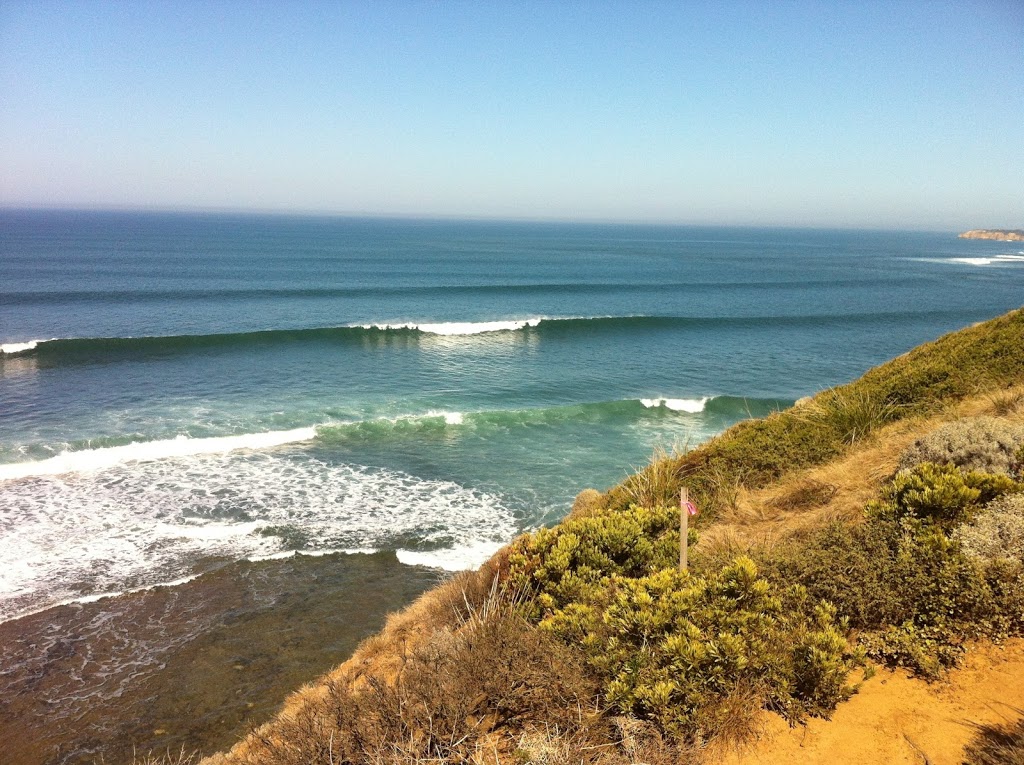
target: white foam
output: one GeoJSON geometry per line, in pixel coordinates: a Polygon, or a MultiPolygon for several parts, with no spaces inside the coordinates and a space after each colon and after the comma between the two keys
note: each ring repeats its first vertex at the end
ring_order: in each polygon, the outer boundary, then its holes
{"type": "Polygon", "coordinates": [[[459,571],[475,569],[479,567],[495,554],[506,543],[500,542],[479,542],[468,546],[424,552],[399,549],[396,554],[400,563],[412,566],[421,566],[449,571],[459,571]]]}
{"type": "Polygon", "coordinates": [[[309,427],[291,430],[208,438],[191,438],[181,435],[173,439],[132,443],[120,446],[95,449],[65,452],[49,459],[0,465],[0,482],[28,477],[103,470],[128,462],[141,462],[208,454],[225,453],[241,449],[265,449],[287,444],[313,440],[316,436],[316,427],[309,427]]]}
{"type": "Polygon", "coordinates": [[[416,543],[442,549],[423,558],[421,564],[453,569],[476,565],[514,536],[518,528],[514,515],[497,496],[444,480],[427,480],[397,471],[325,461],[288,451],[234,451],[117,465],[102,471],[37,476],[0,485],[0,622],[60,603],[127,592],[190,576],[213,560],[258,560],[295,555],[321,555],[403,548],[416,543]]]}
{"type": "Polygon", "coordinates": [[[422,414],[411,414],[399,415],[392,417],[379,417],[368,420],[359,420],[342,424],[341,427],[352,426],[357,426],[364,423],[387,422],[394,424],[439,418],[443,418],[447,425],[461,425],[464,421],[464,414],[460,412],[440,411],[430,410],[422,414]]]}
{"type": "Polygon", "coordinates": [[[379,550],[371,548],[365,549],[337,549],[315,550],[291,550],[283,551],[266,555],[257,555],[248,557],[247,560],[251,562],[260,562],[287,559],[295,557],[321,557],[338,554],[349,555],[372,555],[378,553],[379,550]]]}
{"type": "Polygon", "coordinates": [[[172,524],[160,523],[156,530],[159,535],[169,538],[181,538],[202,541],[219,541],[254,533],[261,529],[265,524],[254,521],[246,523],[202,523],[172,524]]]}
{"type": "Polygon", "coordinates": [[[995,259],[986,257],[967,257],[963,258],[950,258],[950,262],[960,263],[968,265],[979,266],[984,266],[991,265],[995,259]]]}
{"type": "Polygon", "coordinates": [[[0,622],[12,619],[21,618],[50,608],[71,605],[82,605],[97,602],[105,598],[112,598],[152,590],[158,588],[171,588],[187,584],[203,574],[193,574],[168,581],[164,581],[134,588],[118,590],[111,590],[93,594],[70,598],[23,611],[3,615],[0,622]]]}
{"type": "Polygon", "coordinates": [[[944,263],[942,264],[955,263],[979,267],[1020,264],[1024,264],[1024,254],[1014,254],[1009,253],[990,256],[962,257],[940,258],[919,258],[925,262],[944,263]]]}
{"type": "Polygon", "coordinates": [[[43,340],[34,340],[20,343],[0,344],[0,354],[11,355],[27,352],[35,349],[40,342],[46,342],[43,340]]]}
{"type": "Polygon", "coordinates": [[[710,397],[705,397],[700,399],[682,399],[666,398],[640,399],[640,401],[646,408],[654,408],[663,407],[675,411],[679,411],[689,413],[702,413],[710,397]]]}
{"type": "Polygon", "coordinates": [[[479,322],[412,323],[392,324],[367,324],[358,326],[365,329],[394,330],[417,330],[424,333],[445,336],[461,336],[481,334],[494,332],[515,331],[530,327],[536,327],[545,319],[541,318],[529,318],[531,319],[479,322]]]}

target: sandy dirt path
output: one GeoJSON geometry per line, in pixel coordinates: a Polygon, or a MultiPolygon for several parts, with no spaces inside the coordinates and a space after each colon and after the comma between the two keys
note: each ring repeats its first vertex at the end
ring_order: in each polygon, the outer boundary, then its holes
{"type": "Polygon", "coordinates": [[[1024,639],[1014,639],[998,647],[989,645],[974,647],[961,666],[943,681],[930,684],[910,677],[906,672],[882,670],[863,684],[858,694],[839,706],[831,721],[816,719],[792,729],[777,715],[764,714],[762,736],[750,747],[740,752],[729,752],[713,759],[722,765],[843,765],[847,763],[889,765],[961,765],[964,746],[976,732],[974,726],[1016,720],[1024,709],[1024,639]]]}

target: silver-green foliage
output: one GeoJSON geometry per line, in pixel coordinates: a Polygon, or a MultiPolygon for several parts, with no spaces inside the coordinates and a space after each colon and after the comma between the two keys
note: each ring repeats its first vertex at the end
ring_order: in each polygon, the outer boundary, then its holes
{"type": "Polygon", "coordinates": [[[1005,496],[989,504],[978,515],[971,524],[958,528],[952,537],[959,542],[964,553],[973,559],[983,562],[998,560],[1008,560],[1024,564],[1024,492],[1005,496]]]}
{"type": "Polygon", "coordinates": [[[1024,445],[1024,426],[991,417],[976,417],[956,421],[943,426],[917,441],[901,455],[900,468],[906,469],[927,461],[939,464],[951,463],[965,469],[1007,475],[1011,475],[1020,469],[1018,453],[1024,445]]]}

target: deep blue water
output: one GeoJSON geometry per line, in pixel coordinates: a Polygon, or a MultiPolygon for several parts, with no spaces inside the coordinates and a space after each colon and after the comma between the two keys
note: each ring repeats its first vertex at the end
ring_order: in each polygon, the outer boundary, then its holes
{"type": "Polygon", "coordinates": [[[694,445],[741,418],[763,414],[825,387],[845,382],[922,342],[1021,305],[1024,294],[1024,256],[1019,245],[957,239],[954,233],[884,232],[431,221],[131,213],[0,211],[0,489],[0,618],[66,599],[183,578],[214,561],[304,551],[398,549],[402,561],[451,567],[476,562],[520,530],[560,518],[578,490],[612,485],[660,448],[694,445]]]}

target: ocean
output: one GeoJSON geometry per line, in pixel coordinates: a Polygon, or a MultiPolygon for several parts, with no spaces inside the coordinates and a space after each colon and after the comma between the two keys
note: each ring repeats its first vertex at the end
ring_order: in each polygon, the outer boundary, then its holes
{"type": "MultiPolygon", "coordinates": [[[[188,588],[198,578],[274,561],[307,573],[318,558],[361,571],[402,568],[419,582],[388,599],[389,608],[428,586],[423,574],[476,566],[518,533],[561,519],[582,488],[606,489],[649,460],[654,451],[690,448],[744,418],[764,415],[824,388],[850,381],[871,367],[939,335],[1017,308],[1024,302],[1024,255],[1019,244],[959,239],[951,232],[858,231],[33,210],[0,212],[0,622],[23,623],[40,630],[84,609],[97,619],[123,602],[188,588]]],[[[26,669],[27,638],[0,657],[0,683],[26,669]]],[[[377,574],[336,579],[336,593],[372,590],[377,574]]],[[[120,661],[137,662],[144,640],[120,661]]]]}

